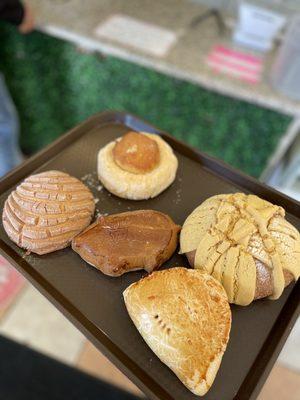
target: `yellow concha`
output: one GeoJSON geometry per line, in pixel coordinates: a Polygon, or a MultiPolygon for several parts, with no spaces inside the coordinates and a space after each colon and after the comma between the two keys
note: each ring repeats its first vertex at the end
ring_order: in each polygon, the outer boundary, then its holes
{"type": "Polygon", "coordinates": [[[202,269],[211,274],[222,283],[226,291],[230,302],[246,306],[254,300],[256,287],[256,261],[261,262],[271,270],[273,281],[273,292],[270,298],[277,299],[281,295],[285,286],[284,270],[290,272],[296,281],[300,274],[300,234],[285,218],[285,212],[283,208],[272,204],[254,195],[248,195],[241,193],[234,194],[224,194],[211,197],[194,210],[186,220],[181,231],[180,241],[181,253],[188,253],[195,250],[194,267],[202,269]]]}

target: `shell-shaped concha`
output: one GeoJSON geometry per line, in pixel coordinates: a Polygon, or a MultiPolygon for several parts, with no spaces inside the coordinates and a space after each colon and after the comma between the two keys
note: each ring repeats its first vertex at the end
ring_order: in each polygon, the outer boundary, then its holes
{"type": "Polygon", "coordinates": [[[41,255],[67,247],[73,238],[90,224],[95,208],[95,204],[93,196],[90,190],[78,179],[60,171],[48,171],[33,175],[28,177],[9,195],[4,205],[2,219],[4,228],[10,239],[20,247],[41,255]]]}
{"type": "Polygon", "coordinates": [[[203,269],[212,275],[221,282],[227,293],[230,302],[242,305],[246,305],[252,302],[255,297],[257,282],[257,264],[261,263],[271,272],[272,289],[270,298],[277,299],[282,293],[286,283],[285,276],[287,272],[296,281],[300,276],[300,235],[297,229],[285,219],[285,212],[283,208],[272,204],[254,195],[248,195],[241,193],[234,194],[225,194],[213,196],[205,201],[190,214],[183,226],[180,239],[181,252],[188,254],[194,251],[194,267],[203,269]]]}

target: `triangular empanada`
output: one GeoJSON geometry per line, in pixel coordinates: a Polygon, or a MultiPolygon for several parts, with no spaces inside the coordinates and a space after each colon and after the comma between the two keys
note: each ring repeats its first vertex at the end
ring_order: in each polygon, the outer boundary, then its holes
{"type": "Polygon", "coordinates": [[[231,325],[231,313],[226,293],[220,283],[211,276],[198,270],[192,270],[179,267],[155,272],[128,287],[123,293],[125,302],[129,315],[145,341],[160,359],[164,363],[174,372],[186,387],[196,395],[203,395],[208,391],[214,380],[219,367],[228,342],[231,325]]]}

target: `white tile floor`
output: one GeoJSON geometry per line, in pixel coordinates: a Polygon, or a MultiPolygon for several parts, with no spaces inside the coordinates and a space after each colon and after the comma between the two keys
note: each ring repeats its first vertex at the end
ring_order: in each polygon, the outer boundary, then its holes
{"type": "Polygon", "coordinates": [[[8,311],[0,321],[0,333],[18,341],[69,364],[76,362],[85,340],[84,336],[47,300],[32,286],[28,285],[20,295],[17,301],[8,311]]]}
{"type": "Polygon", "coordinates": [[[283,365],[287,367],[296,371],[300,372],[300,318],[299,318],[295,325],[279,357],[278,361],[283,365]]]}

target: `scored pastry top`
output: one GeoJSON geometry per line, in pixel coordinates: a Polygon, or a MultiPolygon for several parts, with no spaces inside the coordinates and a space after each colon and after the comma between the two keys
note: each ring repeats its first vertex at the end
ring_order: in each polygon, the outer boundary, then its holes
{"type": "Polygon", "coordinates": [[[95,204],[93,196],[90,190],[79,180],[66,173],[58,171],[47,171],[38,174],[32,175],[25,179],[8,197],[5,203],[3,211],[3,225],[9,237],[13,241],[19,246],[37,254],[45,254],[68,246],[73,237],[82,231],[90,222],[95,208],[95,204]]]}
{"type": "Polygon", "coordinates": [[[181,252],[186,253],[196,250],[194,263],[194,267],[203,269],[210,273],[222,283],[227,293],[230,302],[245,305],[253,301],[256,287],[256,260],[260,261],[271,270],[273,285],[273,291],[271,298],[276,299],[280,296],[285,286],[284,270],[289,271],[296,281],[300,274],[300,233],[285,218],[285,212],[283,208],[272,204],[254,195],[248,195],[241,193],[234,194],[224,194],[211,197],[194,210],[184,223],[180,238],[181,252]]]}
{"type": "Polygon", "coordinates": [[[159,164],[160,156],[159,148],[157,142],[149,137],[143,134],[135,132],[128,132],[118,141],[116,143],[113,149],[113,154],[114,160],[118,165],[118,166],[126,171],[138,174],[146,173],[151,171],[159,164]]]}

